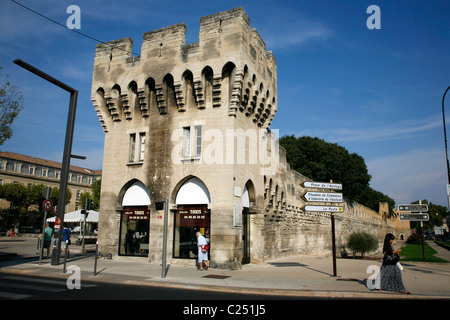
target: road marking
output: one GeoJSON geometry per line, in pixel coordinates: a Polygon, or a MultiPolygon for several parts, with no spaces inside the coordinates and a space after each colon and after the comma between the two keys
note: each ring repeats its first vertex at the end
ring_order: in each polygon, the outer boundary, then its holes
{"type": "Polygon", "coordinates": [[[37,291],[56,292],[60,292],[66,290],[67,288],[62,289],[60,288],[53,288],[41,286],[24,284],[20,284],[8,282],[4,282],[0,281],[0,286],[3,287],[15,288],[22,289],[33,290],[37,291]]]}
{"type": "Polygon", "coordinates": [[[0,298],[14,300],[18,300],[25,299],[33,296],[29,295],[21,294],[16,293],[6,292],[0,291],[0,298]]]}

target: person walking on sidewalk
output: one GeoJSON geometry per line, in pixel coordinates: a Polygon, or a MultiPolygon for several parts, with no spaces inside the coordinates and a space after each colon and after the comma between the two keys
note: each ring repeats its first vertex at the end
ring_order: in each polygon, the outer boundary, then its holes
{"type": "Polygon", "coordinates": [[[405,293],[406,294],[412,294],[406,290],[403,282],[401,270],[402,268],[399,264],[400,258],[399,253],[402,249],[394,250],[392,244],[395,238],[394,234],[388,233],[385,237],[384,241],[383,252],[384,256],[380,274],[381,282],[380,286],[381,290],[405,293]]]}
{"type": "Polygon", "coordinates": [[[66,253],[67,251],[67,258],[70,258],[70,251],[68,246],[71,244],[71,238],[70,240],[71,234],[71,232],[69,228],[68,229],[66,224],[64,224],[62,234],[61,250],[65,250],[66,253]],[[67,245],[67,250],[66,248],[67,245]]]}
{"type": "Polygon", "coordinates": [[[51,241],[53,234],[53,229],[49,226],[48,222],[46,225],[46,229],[44,231],[44,235],[43,248],[46,248],[47,250],[47,259],[49,259],[49,255],[50,251],[51,241]]]}
{"type": "Polygon", "coordinates": [[[209,268],[208,261],[208,250],[209,246],[205,237],[199,232],[196,233],[198,248],[198,256],[199,270],[201,271],[206,270],[209,268]],[[203,262],[205,265],[205,269],[203,269],[203,262]]]}

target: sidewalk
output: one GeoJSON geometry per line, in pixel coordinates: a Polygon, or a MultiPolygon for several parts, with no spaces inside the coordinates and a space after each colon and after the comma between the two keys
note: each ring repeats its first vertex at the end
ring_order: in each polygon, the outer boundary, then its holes
{"type": "MultiPolygon", "coordinates": [[[[318,258],[306,256],[285,257],[268,261],[257,265],[249,264],[238,270],[209,269],[208,271],[197,271],[194,260],[192,266],[178,265],[169,259],[167,276],[163,279],[161,275],[161,265],[147,262],[141,258],[121,260],[110,260],[99,258],[97,262],[97,274],[94,276],[94,254],[82,256],[80,247],[71,246],[71,258],[67,263],[67,271],[72,266],[77,266],[81,269],[82,281],[98,281],[142,285],[204,290],[271,295],[303,297],[379,299],[450,299],[450,263],[443,263],[403,262],[403,277],[406,288],[413,293],[412,295],[368,290],[366,283],[368,277],[373,277],[372,271],[367,272],[369,266],[381,267],[381,260],[337,259],[337,277],[333,277],[333,264],[331,258],[318,258]]],[[[68,278],[73,272],[63,274],[63,264],[53,267],[49,260],[44,259],[40,266],[37,256],[0,262],[0,272],[68,278]]],[[[438,246],[437,252],[450,260],[449,252],[438,246]]],[[[429,243],[433,248],[435,243],[429,243]]]]}

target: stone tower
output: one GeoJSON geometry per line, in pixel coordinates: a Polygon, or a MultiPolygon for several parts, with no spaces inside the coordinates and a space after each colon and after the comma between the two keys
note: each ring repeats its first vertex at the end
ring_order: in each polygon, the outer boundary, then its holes
{"type": "MultiPolygon", "coordinates": [[[[199,42],[185,44],[186,25],[182,23],[144,33],[140,55],[132,57],[132,39],[126,38],[97,45],[94,66],[92,86],[92,101],[105,134],[99,229],[99,249],[102,255],[123,256],[143,256],[154,262],[161,261],[164,211],[154,204],[169,198],[168,259],[189,262],[196,254],[192,246],[192,232],[199,231],[209,238],[211,244],[210,255],[213,266],[235,267],[247,259],[244,246],[250,246],[249,240],[245,241],[245,228],[255,228],[264,205],[263,194],[264,180],[258,155],[262,149],[260,141],[264,140],[277,110],[277,78],[276,61],[255,29],[250,28],[249,17],[241,7],[200,18],[199,42]],[[248,214],[253,214],[254,219],[245,220],[248,214]]],[[[255,242],[260,235],[257,230],[252,235],[255,242]]]]}

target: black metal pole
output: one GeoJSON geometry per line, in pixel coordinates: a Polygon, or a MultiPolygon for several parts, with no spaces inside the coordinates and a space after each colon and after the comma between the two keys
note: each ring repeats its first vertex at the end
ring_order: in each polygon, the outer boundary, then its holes
{"type": "Polygon", "coordinates": [[[336,259],[336,254],[335,235],[335,219],[334,214],[331,214],[331,223],[332,241],[332,246],[333,272],[333,276],[337,277],[336,259]]]}
{"type": "Polygon", "coordinates": [[[443,96],[442,101],[442,106],[443,122],[444,134],[445,146],[446,160],[447,170],[448,180],[448,184],[450,184],[450,169],[448,155],[447,145],[446,126],[445,116],[444,105],[444,100],[447,92],[450,88],[450,85],[446,90],[443,96]]]}
{"type": "Polygon", "coordinates": [[[96,241],[96,249],[94,261],[94,276],[98,275],[97,274],[97,267],[98,251],[98,241],[96,241]]]}
{"type": "Polygon", "coordinates": [[[61,238],[64,222],[65,206],[65,202],[67,191],[68,178],[74,129],[76,109],[77,103],[78,91],[49,75],[25,62],[20,59],[15,59],[13,62],[18,65],[70,93],[69,113],[67,123],[63,158],[60,182],[58,205],[58,214],[60,221],[60,228],[55,234],[55,244],[52,250],[52,258],[51,265],[58,265],[60,260],[61,238]]]}
{"type": "Polygon", "coordinates": [[[163,239],[163,243],[162,262],[162,267],[161,278],[165,278],[167,273],[167,265],[166,261],[167,251],[167,235],[168,215],[168,200],[166,197],[164,204],[164,220],[163,239]]]}

